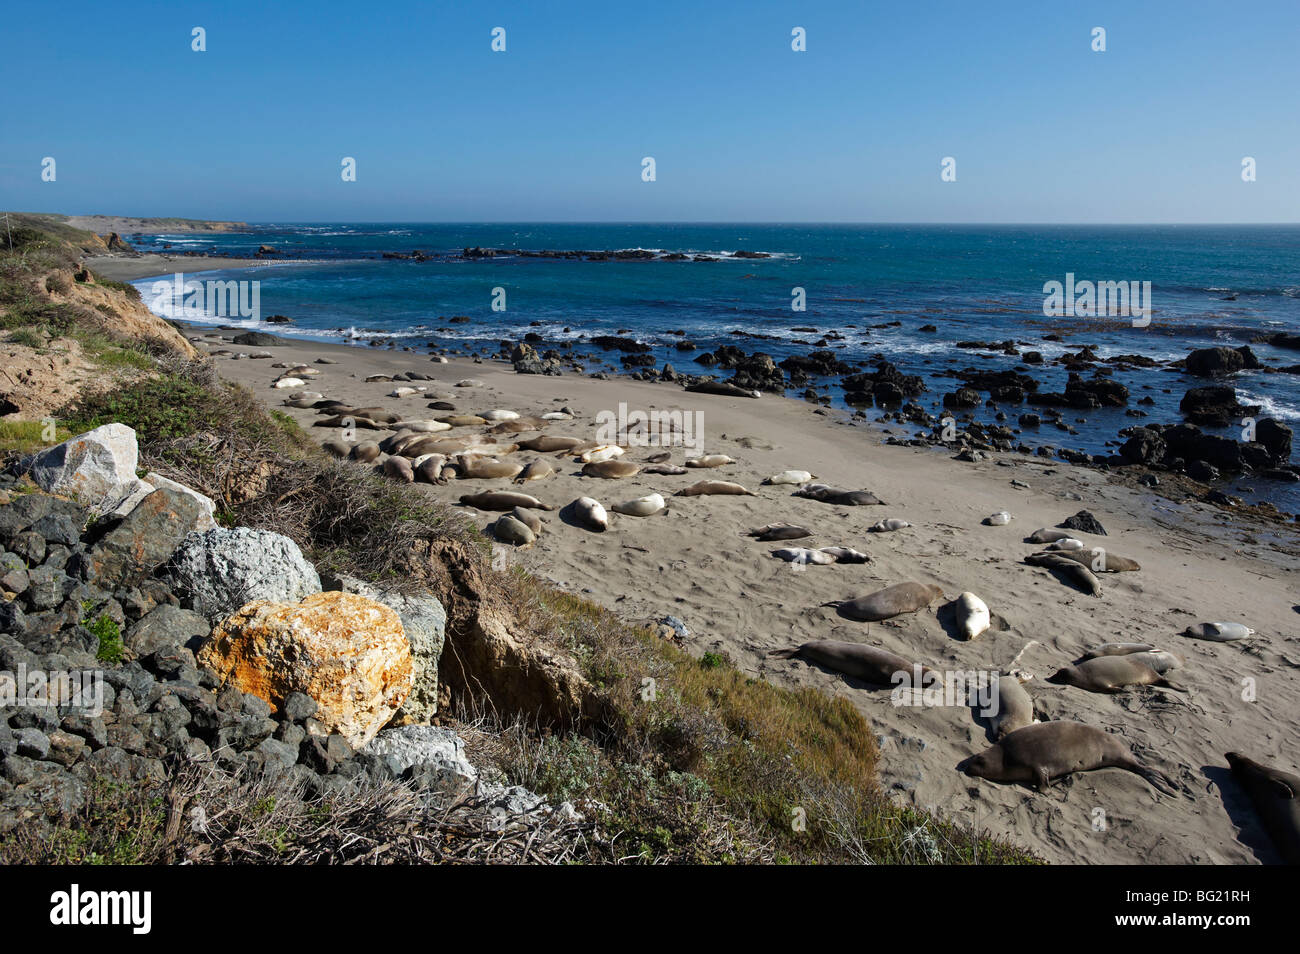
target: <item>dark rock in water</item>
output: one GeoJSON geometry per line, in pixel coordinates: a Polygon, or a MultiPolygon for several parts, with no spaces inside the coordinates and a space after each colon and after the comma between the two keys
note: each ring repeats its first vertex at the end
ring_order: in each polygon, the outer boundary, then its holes
{"type": "Polygon", "coordinates": [[[1084,379],[1076,373],[1070,373],[1065,392],[1068,403],[1073,407],[1122,407],[1127,404],[1129,393],[1126,386],[1102,374],[1095,375],[1090,379],[1084,379]]]}
{"type": "Polygon", "coordinates": [[[1219,479],[1220,473],[1216,468],[1204,461],[1198,460],[1191,460],[1186,466],[1185,471],[1188,477],[1203,482],[1209,482],[1219,479]]]}
{"type": "Polygon", "coordinates": [[[1107,535],[1105,530],[1095,516],[1085,509],[1061,522],[1057,527],[1098,535],[1107,535]]]}
{"type": "Polygon", "coordinates": [[[265,347],[286,344],[285,340],[273,335],[264,332],[252,331],[235,336],[232,340],[234,344],[241,346],[265,347]]]}
{"type": "Polygon", "coordinates": [[[1188,460],[1202,460],[1225,472],[1236,473],[1242,469],[1243,460],[1241,446],[1230,438],[1204,434],[1198,427],[1189,423],[1162,428],[1160,433],[1168,446],[1167,457],[1188,460]]]}
{"type": "Polygon", "coordinates": [[[1289,462],[1291,457],[1293,432],[1291,427],[1274,418],[1265,418],[1257,422],[1255,436],[1257,441],[1265,446],[1276,461],[1283,463],[1289,462]]]}
{"type": "Polygon", "coordinates": [[[1180,403],[1180,411],[1193,423],[1213,426],[1224,427],[1239,420],[1244,416],[1256,414],[1261,410],[1258,406],[1251,407],[1239,403],[1236,396],[1235,388],[1223,384],[1189,389],[1180,403]]]}
{"type": "Polygon", "coordinates": [[[971,408],[979,406],[981,399],[978,392],[969,388],[962,388],[954,392],[945,394],[942,399],[943,407],[948,408],[971,408]]]}
{"type": "Polygon", "coordinates": [[[737,364],[732,383],[747,390],[756,390],[782,393],[785,389],[785,380],[781,371],[776,365],[770,355],[760,352],[745,359],[737,364]]]}
{"type": "Polygon", "coordinates": [[[631,338],[616,336],[602,335],[592,338],[592,344],[605,350],[617,350],[629,353],[639,353],[651,351],[650,346],[631,338]]]}
{"type": "Polygon", "coordinates": [[[1294,333],[1281,332],[1267,335],[1260,339],[1276,347],[1292,350],[1300,350],[1300,334],[1294,333]]]}
{"type": "Polygon", "coordinates": [[[1215,376],[1231,374],[1244,369],[1259,368],[1259,362],[1249,347],[1235,349],[1224,346],[1193,350],[1185,360],[1185,367],[1188,373],[1199,376],[1215,376]]]}
{"type": "Polygon", "coordinates": [[[1149,428],[1135,428],[1118,453],[1127,461],[1136,464],[1153,465],[1161,462],[1167,449],[1167,444],[1157,431],[1149,428]]]}
{"type": "Polygon", "coordinates": [[[1038,427],[1042,423],[1039,414],[1027,413],[1019,416],[1018,423],[1023,427],[1038,427]]]}

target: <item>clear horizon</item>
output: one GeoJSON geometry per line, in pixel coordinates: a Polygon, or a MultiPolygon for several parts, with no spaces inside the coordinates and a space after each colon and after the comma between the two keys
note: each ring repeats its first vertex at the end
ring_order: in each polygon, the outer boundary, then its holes
{"type": "Polygon", "coordinates": [[[310,7],[199,4],[183,11],[161,2],[81,9],[73,19],[48,6],[14,9],[0,44],[11,75],[36,78],[20,94],[9,88],[0,158],[0,206],[92,214],[284,223],[319,222],[1042,226],[1287,225],[1300,223],[1300,127],[1294,121],[1294,90],[1300,87],[1300,3],[1266,0],[1243,13],[1211,0],[1057,9],[1020,1],[981,11],[950,0],[920,10],[832,1],[795,10],[772,1],[704,9],[674,0],[632,14],[581,1],[546,10],[508,2],[483,12],[397,3],[359,13],[349,4],[325,0],[310,7]],[[356,181],[342,181],[343,159],[356,159],[356,181]],[[506,29],[504,53],[491,50],[495,27],[506,29]],[[791,49],[794,28],[805,30],[806,50],[791,49]],[[655,158],[655,180],[643,180],[643,158],[655,158]],[[941,178],[946,157],[955,159],[955,181],[941,178]],[[45,159],[54,159],[54,181],[42,180],[45,159]],[[1255,181],[1241,178],[1246,159],[1254,161],[1255,181]],[[205,50],[195,52],[194,28],[202,28],[205,50]],[[1097,27],[1105,30],[1105,51],[1095,50],[1097,27]]]}

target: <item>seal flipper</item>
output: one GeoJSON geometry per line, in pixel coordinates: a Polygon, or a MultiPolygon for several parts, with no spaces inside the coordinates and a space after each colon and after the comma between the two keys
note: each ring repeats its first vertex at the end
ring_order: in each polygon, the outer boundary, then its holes
{"type": "Polygon", "coordinates": [[[1144,765],[1136,760],[1131,758],[1115,762],[1114,766],[1137,774],[1142,777],[1155,788],[1165,794],[1172,796],[1178,795],[1173,780],[1163,773],[1144,765]]]}
{"type": "Polygon", "coordinates": [[[791,648],[772,650],[767,654],[769,658],[775,658],[786,659],[798,657],[801,651],[802,647],[791,648]]]}
{"type": "Polygon", "coordinates": [[[1183,693],[1189,693],[1189,689],[1182,685],[1165,678],[1161,678],[1160,680],[1152,683],[1152,685],[1167,688],[1171,690],[1183,693]]]}

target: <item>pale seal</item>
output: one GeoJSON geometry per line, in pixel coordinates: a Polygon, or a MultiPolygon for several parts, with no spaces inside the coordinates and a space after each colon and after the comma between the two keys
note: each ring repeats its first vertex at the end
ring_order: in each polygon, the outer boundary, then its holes
{"type": "Polygon", "coordinates": [[[769,476],[760,482],[764,485],[800,485],[805,484],[813,480],[815,476],[808,471],[796,470],[789,470],[769,476]]]}
{"type": "Polygon", "coordinates": [[[714,468],[735,463],[734,459],[726,455],[720,454],[711,454],[700,457],[687,459],[683,462],[687,468],[714,468]]]}
{"type": "Polygon", "coordinates": [[[548,461],[535,460],[526,465],[515,478],[515,483],[523,483],[527,481],[542,479],[554,474],[555,470],[548,461]]]}
{"type": "Polygon", "coordinates": [[[1156,648],[1153,644],[1134,642],[1113,642],[1102,644],[1086,652],[1080,659],[1085,660],[1104,656],[1125,655],[1154,651],[1156,648]]]}
{"type": "Polygon", "coordinates": [[[570,504],[570,512],[574,519],[582,526],[595,532],[603,532],[609,528],[608,516],[604,507],[595,499],[588,497],[581,497],[570,504]]]}
{"type": "Polygon", "coordinates": [[[832,546],[820,548],[819,552],[830,555],[839,563],[852,564],[862,564],[870,562],[871,557],[867,554],[852,548],[846,547],[832,546]]]}
{"type": "Polygon", "coordinates": [[[906,521],[899,518],[889,518],[878,522],[868,530],[875,533],[896,531],[902,529],[911,527],[912,525],[906,521]]]}
{"type": "Polygon", "coordinates": [[[1114,767],[1138,774],[1159,790],[1171,795],[1175,793],[1174,782],[1165,775],[1138,762],[1127,747],[1119,738],[1093,726],[1071,721],[1050,721],[1025,726],[1009,733],[989,749],[962,762],[958,767],[967,775],[1002,783],[1021,783],[1042,789],[1058,778],[1078,772],[1114,767]]]}
{"type": "Polygon", "coordinates": [[[1005,511],[1000,511],[990,515],[983,520],[984,524],[990,526],[1004,526],[1010,523],[1013,518],[1009,512],[1005,511]]]}
{"type": "Polygon", "coordinates": [[[625,454],[625,450],[620,445],[598,445],[576,456],[579,463],[594,463],[606,461],[621,457],[625,454]]]}
{"type": "Polygon", "coordinates": [[[903,582],[852,600],[841,601],[836,604],[841,614],[851,619],[866,622],[882,621],[902,614],[915,612],[926,607],[935,600],[943,597],[943,591],[939,586],[914,582],[903,582]]]}
{"type": "Polygon", "coordinates": [[[646,496],[614,504],[611,508],[614,512],[627,515],[643,517],[655,515],[666,508],[664,497],[656,492],[646,496]]]}
{"type": "Polygon", "coordinates": [[[953,603],[954,618],[959,632],[968,641],[974,639],[988,629],[991,624],[990,612],[986,604],[977,596],[970,592],[963,592],[953,603]]]}
{"type": "Polygon", "coordinates": [[[820,550],[795,547],[782,548],[771,551],[772,556],[785,561],[802,565],[828,565],[836,562],[835,556],[820,550]]]}
{"type": "Polygon", "coordinates": [[[414,483],[415,475],[411,464],[406,458],[399,456],[390,456],[384,461],[383,468],[386,476],[407,483],[414,483]]]}
{"type": "Polygon", "coordinates": [[[483,479],[514,478],[523,470],[523,466],[517,463],[472,455],[459,455],[454,461],[459,479],[483,479]]]}
{"type": "Polygon", "coordinates": [[[1255,631],[1239,623],[1231,622],[1203,622],[1187,627],[1182,634],[1191,638],[1222,642],[1228,642],[1246,638],[1254,635],[1255,631]]]}

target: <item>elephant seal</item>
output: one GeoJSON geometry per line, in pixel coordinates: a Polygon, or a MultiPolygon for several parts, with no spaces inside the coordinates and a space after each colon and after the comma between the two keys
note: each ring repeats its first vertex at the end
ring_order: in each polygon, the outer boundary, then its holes
{"type": "Polygon", "coordinates": [[[509,511],[516,507],[549,511],[555,509],[551,506],[543,503],[529,495],[516,492],[497,490],[459,496],[460,503],[477,509],[491,511],[509,511]]]}
{"type": "Polygon", "coordinates": [[[348,457],[351,451],[351,445],[344,441],[338,438],[333,438],[322,442],[321,446],[328,453],[337,458],[344,458],[348,457]]]}
{"type": "Polygon", "coordinates": [[[522,465],[489,457],[481,457],[474,455],[459,455],[454,461],[459,479],[482,479],[515,478],[523,469],[522,465]]]}
{"type": "Polygon", "coordinates": [[[1171,682],[1150,666],[1136,660],[1130,655],[1099,657],[1061,668],[1046,680],[1054,684],[1069,685],[1092,692],[1115,694],[1131,686],[1152,685],[1167,688],[1181,692],[1187,692],[1186,688],[1171,682]]]}
{"type": "Polygon", "coordinates": [[[666,505],[663,496],[655,492],[646,496],[614,504],[611,508],[614,512],[627,515],[644,517],[653,515],[665,509],[666,505]]]}
{"type": "Polygon", "coordinates": [[[899,518],[888,518],[873,525],[869,530],[876,533],[897,531],[898,530],[911,527],[912,525],[906,521],[899,518]]]}
{"type": "Polygon", "coordinates": [[[837,563],[854,564],[862,564],[870,562],[870,555],[851,548],[833,546],[820,548],[819,552],[831,555],[837,563]]]}
{"type": "Polygon", "coordinates": [[[542,479],[552,475],[556,472],[549,462],[540,460],[535,460],[526,465],[515,478],[515,482],[521,484],[527,481],[542,479]]]}
{"type": "Polygon", "coordinates": [[[1165,775],[1138,762],[1127,747],[1119,738],[1093,726],[1071,721],[1050,721],[1025,726],[1009,733],[989,749],[964,761],[959,767],[967,775],[1001,783],[1020,783],[1044,789],[1055,779],[1079,772],[1114,767],[1138,774],[1165,794],[1175,794],[1174,782],[1165,775]]]}
{"type": "Polygon", "coordinates": [[[711,454],[696,458],[691,458],[684,461],[684,465],[688,468],[714,468],[735,463],[734,459],[726,455],[720,454],[711,454]]]}
{"type": "Polygon", "coordinates": [[[997,712],[989,719],[995,740],[1000,740],[1009,734],[1034,722],[1034,710],[1032,698],[1027,691],[1016,674],[1003,672],[997,676],[997,712]]]}
{"type": "Polygon", "coordinates": [[[608,514],[605,509],[598,501],[589,497],[580,497],[570,505],[572,516],[584,527],[595,532],[603,532],[609,528],[608,514]]]}
{"type": "Polygon", "coordinates": [[[499,541],[517,546],[530,546],[536,539],[535,534],[529,526],[517,519],[511,514],[502,514],[493,525],[493,536],[499,541]]]}
{"type": "Polygon", "coordinates": [[[1255,631],[1241,624],[1232,622],[1208,622],[1195,624],[1184,630],[1183,635],[1193,638],[1221,642],[1228,642],[1246,638],[1255,634],[1255,631]]]}
{"type": "Polygon", "coordinates": [[[434,420],[402,420],[394,425],[400,429],[404,429],[414,433],[438,433],[450,429],[450,425],[434,420]]]}
{"type": "Polygon", "coordinates": [[[649,464],[659,464],[668,462],[671,458],[671,452],[658,452],[647,457],[645,462],[649,464]]]}
{"type": "Polygon", "coordinates": [[[687,472],[685,468],[680,466],[667,464],[657,464],[643,468],[643,473],[661,475],[675,476],[684,474],[687,472]]]}
{"type": "Polygon", "coordinates": [[[519,442],[519,448],[540,453],[551,453],[559,451],[567,451],[584,443],[584,439],[573,437],[567,437],[555,435],[542,435],[519,442]]]}
{"type": "Polygon", "coordinates": [[[744,389],[729,382],[703,381],[685,386],[684,390],[693,393],[702,393],[751,398],[756,399],[760,397],[760,391],[744,389]]]}
{"type": "Polygon", "coordinates": [[[986,604],[977,596],[970,592],[962,592],[953,604],[956,624],[964,639],[972,640],[988,629],[991,624],[990,612],[986,604]]]}
{"type": "Polygon", "coordinates": [[[355,417],[367,419],[380,424],[392,425],[401,420],[401,416],[394,412],[388,411],[380,407],[369,407],[357,408],[352,412],[355,417]]]}
{"type": "Polygon", "coordinates": [[[1234,776],[1248,794],[1266,830],[1284,861],[1290,865],[1300,864],[1300,776],[1264,765],[1236,752],[1227,752],[1225,757],[1231,767],[1234,776]]]}
{"type": "Polygon", "coordinates": [[[921,674],[939,678],[940,674],[931,668],[915,663],[884,649],[851,642],[831,640],[818,640],[804,643],[797,647],[770,651],[768,657],[781,659],[798,658],[837,671],[873,684],[894,685],[898,673],[912,674],[919,668],[921,674]]]}
{"type": "Polygon", "coordinates": [[[1089,568],[1076,561],[1067,558],[1064,553],[1054,552],[1043,552],[1025,557],[1026,564],[1042,567],[1051,570],[1059,578],[1063,578],[1084,592],[1099,597],[1102,591],[1099,581],[1089,568]]]}
{"type": "Polygon", "coordinates": [[[440,484],[446,482],[442,477],[442,472],[447,459],[444,455],[436,454],[429,454],[420,459],[414,467],[416,478],[421,482],[433,484],[440,484]]]}
{"type": "Polygon", "coordinates": [[[722,495],[738,495],[759,496],[756,492],[751,491],[738,484],[725,481],[707,480],[698,482],[688,487],[676,492],[675,496],[722,495]]]}
{"type": "Polygon", "coordinates": [[[378,444],[373,441],[363,441],[351,447],[350,456],[352,460],[362,463],[370,463],[376,461],[382,452],[378,444]]]}
{"type": "Polygon", "coordinates": [[[1184,657],[1172,652],[1160,650],[1154,650],[1129,654],[1123,657],[1149,667],[1162,675],[1171,670],[1181,668],[1185,663],[1184,657]]]}
{"type": "Polygon", "coordinates": [[[986,517],[982,522],[986,525],[991,526],[1004,526],[1010,523],[1013,518],[1009,512],[1005,511],[1000,511],[986,517]]]}
{"type": "Polygon", "coordinates": [[[375,430],[381,430],[387,427],[383,424],[364,417],[346,414],[331,417],[316,421],[313,425],[319,427],[344,428],[348,427],[375,430]]]}
{"type": "Polygon", "coordinates": [[[517,507],[510,511],[510,516],[527,526],[536,536],[541,536],[543,525],[541,518],[533,511],[522,507],[517,507]]]}
{"type": "Polygon", "coordinates": [[[469,427],[483,425],[489,423],[485,419],[476,415],[454,414],[449,414],[434,419],[451,427],[469,427]]]}
{"type": "Polygon", "coordinates": [[[748,535],[762,541],[775,541],[805,538],[812,535],[813,531],[800,526],[782,523],[776,523],[749,530],[748,535]]]}
{"type": "Polygon", "coordinates": [[[1051,550],[1042,552],[1052,553],[1085,566],[1095,573],[1106,572],[1114,573],[1121,572],[1131,572],[1140,570],[1140,566],[1136,561],[1120,556],[1100,547],[1090,547],[1083,549],[1051,550]]]}
{"type": "Polygon", "coordinates": [[[813,480],[815,476],[809,472],[798,470],[788,470],[763,479],[760,484],[767,485],[800,485],[805,484],[813,480]]]}
{"type": "Polygon", "coordinates": [[[1081,661],[1104,656],[1125,655],[1155,651],[1156,647],[1152,644],[1133,642],[1114,642],[1103,644],[1087,652],[1081,657],[1081,661]]]}
{"type": "Polygon", "coordinates": [[[865,490],[851,491],[836,488],[823,484],[809,484],[794,492],[793,496],[802,497],[836,505],[855,506],[883,505],[882,501],[870,492],[865,490]]]}
{"type": "Polygon", "coordinates": [[[772,550],[772,556],[790,563],[801,565],[828,565],[836,562],[836,558],[832,555],[819,550],[795,547],[772,550]]]}
{"type": "Polygon", "coordinates": [[[1073,536],[1072,532],[1053,528],[1039,528],[1025,540],[1028,542],[1040,544],[1056,542],[1073,536]]]}
{"type": "Polygon", "coordinates": [[[383,466],[385,475],[391,478],[408,483],[414,482],[415,476],[411,463],[406,458],[399,456],[389,456],[384,462],[383,466]]]}
{"type": "Polygon", "coordinates": [[[943,591],[939,586],[913,582],[896,584],[871,594],[838,603],[839,612],[851,619],[866,622],[881,621],[902,614],[915,612],[926,607],[935,600],[943,597],[943,591]]]}
{"type": "Polygon", "coordinates": [[[1047,548],[1050,551],[1070,551],[1083,549],[1086,545],[1083,541],[1075,538],[1066,537],[1049,544],[1047,548]]]}
{"type": "Polygon", "coordinates": [[[494,423],[501,422],[513,421],[520,418],[520,414],[516,411],[505,409],[492,409],[477,415],[486,421],[494,423]]]}
{"type": "Polygon", "coordinates": [[[585,463],[594,463],[606,461],[623,456],[626,452],[621,446],[606,444],[596,446],[577,455],[578,462],[585,463]]]}
{"type": "Polygon", "coordinates": [[[634,476],[640,472],[640,465],[634,462],[615,459],[607,459],[585,464],[582,469],[582,475],[608,479],[620,479],[634,476]]]}

